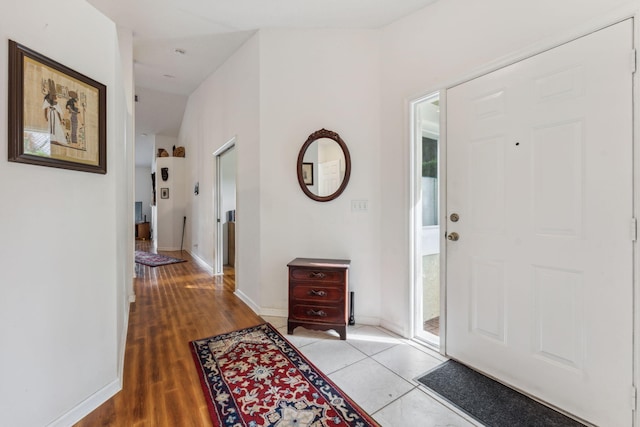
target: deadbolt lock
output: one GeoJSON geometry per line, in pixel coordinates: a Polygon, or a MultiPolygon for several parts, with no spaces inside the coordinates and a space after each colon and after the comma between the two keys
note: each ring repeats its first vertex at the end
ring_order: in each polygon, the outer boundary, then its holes
{"type": "Polygon", "coordinates": [[[455,232],[453,232],[448,234],[447,239],[451,241],[458,241],[459,239],[459,234],[455,232]]]}
{"type": "Polygon", "coordinates": [[[459,215],[456,213],[452,213],[450,216],[450,220],[453,222],[458,222],[459,218],[459,215]]]}

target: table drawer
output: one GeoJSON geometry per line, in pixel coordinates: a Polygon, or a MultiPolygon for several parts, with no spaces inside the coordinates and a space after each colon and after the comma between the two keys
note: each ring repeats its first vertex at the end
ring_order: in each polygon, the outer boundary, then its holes
{"type": "Polygon", "coordinates": [[[344,287],[336,286],[319,286],[307,283],[291,283],[290,288],[290,298],[297,301],[302,300],[313,301],[319,303],[325,302],[334,303],[344,301],[345,297],[345,291],[344,287]]]}
{"type": "Polygon", "coordinates": [[[309,304],[293,304],[290,310],[289,317],[298,320],[333,323],[344,323],[346,318],[344,310],[340,307],[309,304]]]}
{"type": "Polygon", "coordinates": [[[312,280],[315,282],[343,282],[345,277],[344,271],[336,270],[330,270],[302,268],[295,268],[291,267],[290,270],[290,278],[294,280],[312,280]]]}

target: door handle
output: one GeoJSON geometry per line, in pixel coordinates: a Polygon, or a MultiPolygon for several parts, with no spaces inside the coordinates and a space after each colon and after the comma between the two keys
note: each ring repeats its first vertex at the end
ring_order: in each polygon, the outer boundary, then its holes
{"type": "Polygon", "coordinates": [[[459,234],[455,232],[454,232],[447,234],[447,239],[451,241],[458,241],[459,239],[459,234]]]}

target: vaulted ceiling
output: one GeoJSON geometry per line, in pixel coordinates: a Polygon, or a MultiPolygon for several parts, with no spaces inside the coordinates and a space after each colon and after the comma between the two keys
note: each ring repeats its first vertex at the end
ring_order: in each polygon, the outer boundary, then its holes
{"type": "Polygon", "coordinates": [[[187,98],[201,82],[221,65],[249,38],[259,29],[273,28],[328,29],[377,29],[428,5],[438,0],[86,0],[120,26],[132,30],[133,38],[135,83],[139,101],[136,105],[136,140],[144,140],[145,135],[163,134],[177,137],[187,98]]]}

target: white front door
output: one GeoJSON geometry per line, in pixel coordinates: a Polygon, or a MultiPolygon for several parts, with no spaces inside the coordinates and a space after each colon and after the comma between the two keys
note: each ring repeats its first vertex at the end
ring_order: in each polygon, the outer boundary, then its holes
{"type": "Polygon", "coordinates": [[[630,230],[633,216],[632,85],[631,57],[634,21],[628,20],[447,90],[447,237],[460,236],[457,241],[447,239],[446,258],[447,309],[446,354],[565,411],[602,427],[629,426],[633,423],[630,399],[633,382],[632,360],[633,284],[633,244],[630,230]],[[452,222],[453,212],[460,218],[452,222]]]}

